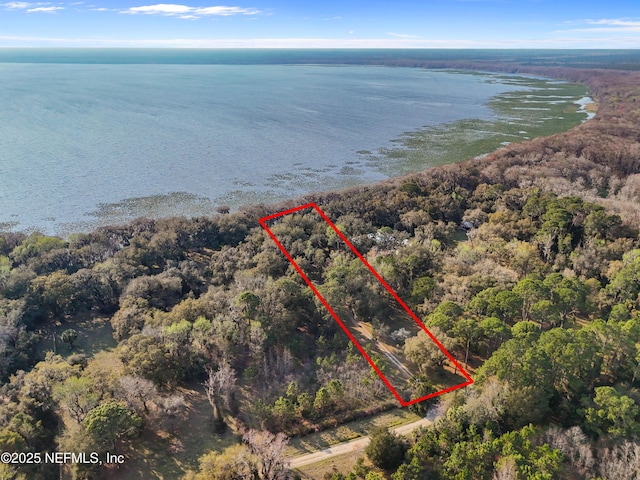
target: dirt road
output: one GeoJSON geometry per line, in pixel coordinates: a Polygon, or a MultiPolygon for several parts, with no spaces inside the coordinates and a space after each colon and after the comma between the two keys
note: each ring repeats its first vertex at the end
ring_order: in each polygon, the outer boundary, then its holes
{"type": "MultiPolygon", "coordinates": [[[[338,444],[320,451],[295,457],[290,460],[290,464],[291,468],[297,468],[308,465],[339,455],[350,453],[354,455],[359,455],[369,442],[369,435],[361,438],[348,442],[338,444]]],[[[431,409],[426,417],[411,423],[391,429],[394,432],[400,435],[406,435],[418,428],[431,424],[437,416],[437,409],[431,409]]]]}

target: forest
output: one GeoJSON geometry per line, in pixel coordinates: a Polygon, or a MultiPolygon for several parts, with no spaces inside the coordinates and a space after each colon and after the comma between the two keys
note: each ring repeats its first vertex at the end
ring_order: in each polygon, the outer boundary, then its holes
{"type": "MultiPolygon", "coordinates": [[[[285,450],[288,440],[397,407],[397,401],[260,225],[261,217],[308,202],[315,201],[475,380],[473,385],[409,407],[420,416],[437,407],[439,419],[407,439],[382,428],[373,433],[365,454],[347,471],[327,471],[327,480],[512,479],[640,479],[640,75],[636,72],[469,62],[468,68],[539,74],[585,83],[599,104],[596,117],[567,132],[505,147],[489,155],[368,186],[310,195],[275,205],[253,205],[200,218],[138,219],[126,225],[105,227],[64,239],[36,233],[0,232],[0,452],[111,452],[144,463],[143,441],[174,444],[172,434],[189,412],[185,387],[203,391],[208,405],[207,435],[235,438],[224,448],[203,453],[197,462],[183,468],[184,479],[280,479],[301,477],[289,468],[285,450]],[[88,349],[86,342],[98,327],[108,336],[88,349]]],[[[309,212],[303,211],[281,218],[270,227],[323,292],[370,328],[372,341],[364,346],[383,370],[386,362],[376,353],[375,340],[395,333],[394,306],[329,229],[309,212]]],[[[424,334],[414,331],[408,336],[395,335],[394,347],[417,374],[406,381],[403,394],[414,398],[442,388],[455,375],[424,334]]],[[[132,465],[88,463],[0,465],[0,477],[10,479],[121,478],[132,465]]],[[[147,473],[161,468],[151,462],[147,473]]]]}

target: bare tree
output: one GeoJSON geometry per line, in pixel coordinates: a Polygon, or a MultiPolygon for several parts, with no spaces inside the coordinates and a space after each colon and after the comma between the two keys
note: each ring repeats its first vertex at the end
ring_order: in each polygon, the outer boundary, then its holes
{"type": "Polygon", "coordinates": [[[258,475],[261,480],[282,480],[286,479],[289,471],[289,462],[283,453],[288,443],[288,437],[282,433],[275,435],[267,431],[259,431],[251,429],[244,434],[243,439],[248,445],[250,450],[258,459],[258,475]]]}
{"type": "Polygon", "coordinates": [[[515,460],[511,455],[500,460],[492,477],[492,480],[516,480],[518,477],[518,471],[517,466],[515,460]]]}
{"type": "Polygon", "coordinates": [[[158,404],[159,410],[157,413],[158,419],[168,431],[173,431],[187,412],[184,396],[180,394],[175,394],[164,397],[160,397],[156,402],[158,404]]]}
{"type": "Polygon", "coordinates": [[[376,373],[372,373],[372,369],[362,356],[356,359],[346,362],[333,365],[323,365],[317,372],[317,379],[320,384],[325,385],[334,379],[340,382],[343,387],[344,393],[344,399],[352,405],[359,405],[384,396],[388,393],[388,389],[376,373]]]}
{"type": "Polygon", "coordinates": [[[599,462],[598,470],[601,477],[607,480],[631,480],[637,478],[640,473],[640,445],[627,441],[611,449],[606,449],[599,462]]]}
{"type": "Polygon", "coordinates": [[[132,407],[138,409],[141,404],[145,412],[148,412],[148,407],[147,402],[157,397],[158,393],[156,388],[152,381],[138,376],[133,376],[125,375],[118,380],[122,388],[122,398],[132,407]]]}
{"type": "Polygon", "coordinates": [[[509,393],[509,386],[506,382],[502,382],[494,377],[490,377],[481,390],[475,386],[469,389],[469,396],[465,404],[465,410],[473,424],[478,425],[482,425],[487,422],[498,422],[504,414],[506,399],[509,393]]]}
{"type": "Polygon", "coordinates": [[[551,448],[560,450],[564,457],[570,461],[572,465],[585,474],[594,474],[595,460],[592,449],[587,437],[577,425],[566,430],[564,430],[553,424],[546,432],[544,438],[551,448]]]}
{"type": "Polygon", "coordinates": [[[250,352],[253,359],[261,359],[264,349],[264,344],[266,340],[266,335],[260,324],[257,322],[252,322],[250,326],[249,335],[249,339],[248,343],[250,352]]]}
{"type": "Polygon", "coordinates": [[[237,379],[234,370],[229,364],[225,363],[215,371],[211,368],[207,368],[208,377],[204,384],[208,400],[213,409],[214,421],[216,431],[220,432],[224,430],[225,426],[224,416],[223,416],[220,403],[221,399],[228,408],[230,406],[232,395],[234,391],[237,379]]]}

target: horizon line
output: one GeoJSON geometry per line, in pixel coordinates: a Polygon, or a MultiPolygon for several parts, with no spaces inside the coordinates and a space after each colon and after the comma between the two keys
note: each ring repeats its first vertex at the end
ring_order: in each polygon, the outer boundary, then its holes
{"type": "Polygon", "coordinates": [[[79,50],[83,49],[102,50],[223,50],[341,50],[411,50],[415,51],[424,50],[483,50],[508,51],[520,50],[541,51],[545,50],[574,51],[596,50],[601,51],[611,50],[632,51],[640,51],[640,46],[636,47],[520,47],[515,46],[509,47],[493,47],[471,46],[467,47],[453,46],[421,47],[403,46],[378,46],[374,47],[344,46],[339,47],[333,46],[268,46],[264,47],[256,46],[153,46],[98,46],[94,45],[78,46],[31,45],[27,46],[17,45],[0,45],[0,50],[19,49],[58,49],[79,50]]]}

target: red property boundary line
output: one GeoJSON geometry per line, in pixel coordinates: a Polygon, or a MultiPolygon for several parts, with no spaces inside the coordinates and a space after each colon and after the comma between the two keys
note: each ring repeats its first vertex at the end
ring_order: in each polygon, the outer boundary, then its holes
{"type": "Polygon", "coordinates": [[[312,202],[261,218],[259,222],[296,270],[340,326],[367,361],[398,400],[402,406],[408,406],[472,384],[473,380],[470,376],[434,336],[396,293],[348,240],[345,236],[316,204],[312,202]],[[322,296],[314,285],[287,251],[267,225],[266,222],[277,218],[309,208],[313,208],[327,223],[368,269],[397,301],[419,326],[433,341],[467,380],[467,381],[427,395],[405,402],[365,351],[339,317],[322,296]]]}

